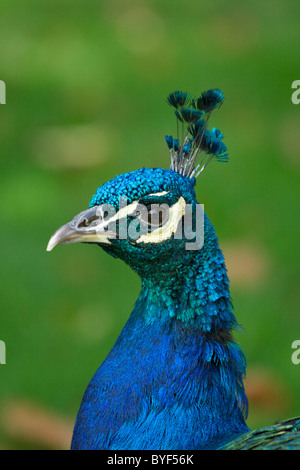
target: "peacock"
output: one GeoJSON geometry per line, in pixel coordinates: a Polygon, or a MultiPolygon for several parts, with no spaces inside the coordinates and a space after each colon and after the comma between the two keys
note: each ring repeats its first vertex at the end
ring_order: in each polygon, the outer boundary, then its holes
{"type": "Polygon", "coordinates": [[[70,449],[109,450],[163,450],[300,448],[300,417],[252,432],[247,425],[248,403],[244,386],[246,367],[245,356],[233,336],[234,331],[240,328],[234,314],[225,262],[215,231],[202,205],[197,202],[195,190],[196,181],[211,161],[227,162],[229,157],[222,132],[216,128],[209,129],[208,125],[212,112],[220,108],[225,98],[222,90],[215,87],[196,96],[177,90],[169,94],[167,101],[175,115],[175,135],[166,135],[165,140],[170,153],[170,168],[142,168],[117,176],[97,189],[90,202],[89,208],[75,216],[72,221],[58,229],[50,239],[46,250],[50,251],[57,245],[80,242],[98,245],[112,257],[121,259],[137,273],[141,280],[141,291],[129,318],[111,350],[92,378],[84,394],[77,416],[70,449]]]}

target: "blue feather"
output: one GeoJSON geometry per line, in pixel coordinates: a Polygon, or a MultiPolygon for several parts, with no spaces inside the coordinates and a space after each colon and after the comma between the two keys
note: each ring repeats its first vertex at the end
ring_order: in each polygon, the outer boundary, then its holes
{"type": "Polygon", "coordinates": [[[191,108],[181,108],[180,111],[182,120],[188,123],[194,123],[200,119],[201,119],[204,114],[204,111],[191,108]]]}
{"type": "Polygon", "coordinates": [[[193,105],[197,108],[196,109],[204,111],[206,113],[208,113],[221,106],[225,98],[223,92],[219,89],[213,89],[202,93],[202,95],[198,98],[197,98],[193,101],[193,105]]]}
{"type": "Polygon", "coordinates": [[[178,151],[179,147],[179,140],[177,139],[173,139],[173,149],[176,151],[178,151]]]}
{"type": "Polygon", "coordinates": [[[165,135],[165,138],[168,148],[171,149],[173,148],[173,137],[171,135],[167,135],[166,137],[165,135]]]}
{"type": "Polygon", "coordinates": [[[178,91],[178,90],[169,94],[167,98],[167,102],[173,107],[177,108],[185,106],[190,100],[190,95],[186,92],[178,91]]]}

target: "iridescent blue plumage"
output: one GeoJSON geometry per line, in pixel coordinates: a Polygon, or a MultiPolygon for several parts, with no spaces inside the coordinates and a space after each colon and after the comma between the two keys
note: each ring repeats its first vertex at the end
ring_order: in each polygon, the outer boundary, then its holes
{"type": "Polygon", "coordinates": [[[220,107],[225,99],[220,89],[205,91],[199,98],[192,98],[188,93],[177,91],[170,94],[166,101],[175,109],[179,122],[187,128],[181,139],[168,135],[165,139],[171,155],[171,168],[167,170],[159,168],[143,168],[118,176],[99,187],[90,202],[88,210],[81,213],[54,234],[48,245],[49,250],[58,244],[78,242],[96,243],[111,255],[122,260],[138,273],[141,280],[141,292],[129,319],[112,349],[88,385],[79,410],[73,434],[72,449],[102,449],[121,450],[132,449],[175,450],[261,448],[263,441],[271,448],[278,446],[300,447],[300,420],[251,433],[246,424],[248,406],[243,383],[246,366],[245,357],[233,338],[233,333],[239,326],[234,316],[224,258],[213,227],[205,213],[201,219],[195,192],[196,178],[212,159],[227,161],[228,155],[221,131],[215,128],[210,131],[207,127],[211,111],[220,107]],[[167,218],[161,218],[154,231],[143,228],[145,221],[153,225],[155,214],[153,203],[169,207],[167,218]],[[108,205],[115,210],[106,223],[103,208],[108,205]],[[203,223],[201,232],[198,225],[200,219],[203,223]],[[193,248],[186,247],[193,240],[193,248]],[[136,230],[129,231],[132,223],[136,230]],[[179,227],[181,236],[177,236],[179,227]]]}
{"type": "MultiPolygon", "coordinates": [[[[93,378],[85,394],[77,420],[73,440],[73,448],[147,449],[184,449],[213,448],[232,437],[248,430],[244,420],[247,410],[247,403],[242,382],[245,371],[245,358],[231,337],[231,329],[238,327],[233,314],[224,259],[212,226],[205,215],[204,247],[197,252],[184,250],[184,240],[171,239],[161,244],[142,246],[133,245],[126,241],[115,241],[105,250],[129,264],[141,277],[142,289],[138,300],[129,320],[112,350],[93,378]]],[[[126,196],[130,202],[151,193],[168,192],[169,200],[182,196],[191,204],[196,204],[194,185],[195,181],[170,170],[143,169],[120,176],[102,186],[92,198],[91,205],[107,202],[117,205],[118,195],[126,196]]]]}

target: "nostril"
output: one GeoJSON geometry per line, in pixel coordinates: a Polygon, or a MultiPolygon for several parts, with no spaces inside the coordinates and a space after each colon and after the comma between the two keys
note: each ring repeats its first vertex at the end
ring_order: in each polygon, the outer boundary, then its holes
{"type": "Polygon", "coordinates": [[[78,228],[82,228],[89,227],[92,223],[94,221],[99,219],[100,218],[96,215],[88,219],[86,217],[78,224],[78,228]]]}
{"type": "Polygon", "coordinates": [[[87,227],[88,226],[87,221],[88,220],[84,218],[78,225],[78,229],[79,228],[87,227]]]}

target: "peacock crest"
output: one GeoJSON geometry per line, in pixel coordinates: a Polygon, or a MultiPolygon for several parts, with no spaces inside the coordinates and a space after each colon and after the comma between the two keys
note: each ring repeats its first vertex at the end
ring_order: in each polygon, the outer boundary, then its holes
{"type": "Polygon", "coordinates": [[[216,128],[208,129],[208,122],[213,111],[219,108],[223,103],[225,98],[223,92],[219,89],[212,89],[202,93],[199,97],[193,97],[186,92],[178,91],[171,92],[167,98],[168,104],[175,109],[175,113],[177,125],[177,137],[174,139],[172,135],[165,136],[166,143],[170,151],[171,159],[170,169],[182,175],[192,178],[197,178],[200,174],[212,160],[214,158],[221,162],[228,162],[228,157],[227,148],[223,141],[223,134],[216,128]]]}

